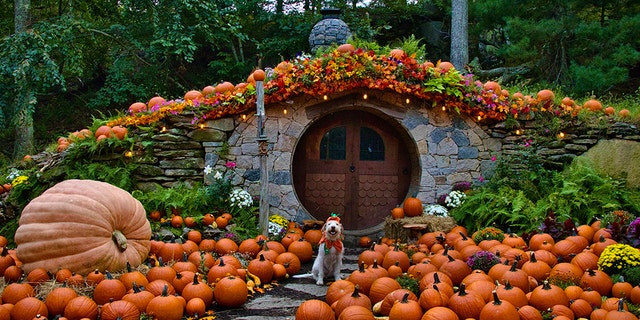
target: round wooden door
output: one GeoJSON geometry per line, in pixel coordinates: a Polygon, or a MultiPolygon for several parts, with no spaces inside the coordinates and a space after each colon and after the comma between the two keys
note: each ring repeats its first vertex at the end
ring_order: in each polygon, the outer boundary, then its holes
{"type": "Polygon", "coordinates": [[[401,203],[407,194],[411,175],[411,168],[406,147],[393,127],[377,116],[361,111],[340,111],[323,117],[310,127],[301,138],[294,154],[293,169],[294,186],[302,204],[309,213],[317,219],[324,220],[333,213],[338,213],[346,230],[360,230],[375,226],[383,222],[393,208],[401,203]]]}

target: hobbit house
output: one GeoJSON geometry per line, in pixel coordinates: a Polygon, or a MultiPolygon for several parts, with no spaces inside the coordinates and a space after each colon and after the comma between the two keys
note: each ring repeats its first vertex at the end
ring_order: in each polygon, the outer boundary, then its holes
{"type": "Polygon", "coordinates": [[[233,171],[231,183],[268,203],[268,214],[278,214],[293,221],[324,220],[333,213],[339,213],[349,236],[372,235],[381,232],[386,216],[407,197],[416,197],[426,204],[433,203],[442,195],[448,193],[457,182],[479,183],[491,176],[496,157],[512,154],[535,138],[536,152],[550,163],[564,165],[602,140],[620,139],[639,143],[640,134],[634,125],[624,122],[608,121],[608,125],[592,127],[576,122],[562,130],[545,128],[544,115],[572,117],[576,108],[539,97],[524,97],[501,90],[496,83],[481,83],[442,64],[422,63],[396,49],[387,55],[377,55],[371,51],[340,47],[320,58],[298,58],[267,69],[264,85],[264,122],[256,116],[257,94],[255,79],[210,94],[168,101],[149,110],[110,120],[108,124],[128,126],[131,134],[139,135],[129,160],[138,164],[135,176],[139,189],[147,190],[155,186],[171,187],[181,183],[216,183],[215,173],[233,171]],[[265,143],[259,137],[259,126],[263,127],[265,143]],[[151,127],[153,132],[135,129],[139,126],[151,127]],[[543,140],[533,136],[530,132],[542,132],[543,140]],[[266,168],[262,167],[262,158],[266,156],[266,168]]]}

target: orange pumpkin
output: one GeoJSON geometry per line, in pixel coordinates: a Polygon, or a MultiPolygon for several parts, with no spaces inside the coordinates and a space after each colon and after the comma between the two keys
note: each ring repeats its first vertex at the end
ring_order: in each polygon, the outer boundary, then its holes
{"type": "Polygon", "coordinates": [[[128,109],[129,113],[134,114],[148,110],[147,109],[147,104],[146,104],[142,102],[135,102],[130,105],[128,109]]]}
{"type": "Polygon", "coordinates": [[[63,267],[77,273],[86,274],[96,269],[103,270],[120,270],[125,268],[128,261],[132,266],[137,266],[145,260],[150,249],[151,229],[143,205],[126,191],[104,182],[89,180],[76,180],[72,179],[58,183],[30,202],[23,210],[19,221],[20,225],[15,234],[15,241],[17,245],[17,256],[23,264],[23,269],[27,272],[39,267],[43,267],[50,272],[54,272],[63,267]],[[51,251],[52,247],[65,249],[51,251]],[[49,252],[45,257],[41,252],[49,252]]]}
{"type": "Polygon", "coordinates": [[[413,197],[408,197],[404,200],[402,208],[405,215],[405,216],[410,217],[414,217],[419,216],[423,214],[423,205],[421,200],[417,198],[413,197]]]}
{"type": "Polygon", "coordinates": [[[167,101],[162,97],[158,96],[155,96],[150,99],[147,104],[147,108],[150,109],[154,107],[155,106],[163,104],[163,103],[167,101]]]}
{"type": "Polygon", "coordinates": [[[402,49],[398,48],[394,49],[393,49],[389,52],[389,56],[396,59],[401,60],[407,57],[406,53],[402,49]]]}
{"type": "Polygon", "coordinates": [[[197,101],[202,100],[204,96],[203,95],[201,91],[197,90],[191,90],[184,94],[184,100],[197,101]]]}
{"type": "Polygon", "coordinates": [[[266,76],[264,70],[260,69],[256,69],[253,73],[253,79],[256,81],[264,81],[266,76]]]}
{"type": "Polygon", "coordinates": [[[404,207],[398,206],[391,210],[391,215],[393,219],[401,219],[405,217],[405,214],[403,208],[404,207]]]}
{"type": "Polygon", "coordinates": [[[352,44],[346,43],[345,44],[339,45],[336,50],[341,53],[349,53],[355,51],[355,47],[352,44]]]}
{"type": "Polygon", "coordinates": [[[537,97],[539,101],[553,101],[555,98],[554,92],[548,89],[542,89],[544,90],[540,90],[537,94],[537,97]]]}
{"type": "Polygon", "coordinates": [[[593,112],[602,111],[603,107],[601,102],[595,99],[588,99],[583,105],[583,107],[593,112]]]}

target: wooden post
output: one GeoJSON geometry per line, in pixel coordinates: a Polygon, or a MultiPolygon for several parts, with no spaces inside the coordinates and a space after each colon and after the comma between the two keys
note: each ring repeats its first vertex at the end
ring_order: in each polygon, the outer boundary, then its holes
{"type": "Polygon", "coordinates": [[[265,116],[264,101],[264,86],[263,81],[256,81],[256,87],[257,121],[257,139],[259,146],[260,168],[260,179],[261,187],[260,192],[259,215],[259,227],[263,235],[268,236],[269,207],[268,196],[268,186],[269,182],[268,175],[268,164],[267,160],[268,150],[268,141],[264,129],[265,116]]]}

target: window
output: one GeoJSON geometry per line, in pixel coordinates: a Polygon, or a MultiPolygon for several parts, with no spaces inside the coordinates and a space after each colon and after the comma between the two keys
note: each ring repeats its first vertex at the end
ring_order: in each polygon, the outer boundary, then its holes
{"type": "Polygon", "coordinates": [[[320,160],[346,160],[346,126],[332,128],[324,134],[320,143],[320,160]]]}
{"type": "Polygon", "coordinates": [[[360,127],[360,160],[375,161],[384,161],[385,149],[384,143],[382,139],[378,133],[370,128],[366,127],[360,127]]]}

